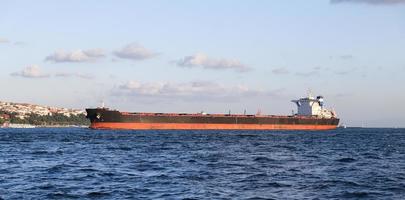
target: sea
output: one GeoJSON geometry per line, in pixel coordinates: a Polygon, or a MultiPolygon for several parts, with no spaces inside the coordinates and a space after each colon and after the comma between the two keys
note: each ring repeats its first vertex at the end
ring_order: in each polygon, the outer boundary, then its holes
{"type": "Polygon", "coordinates": [[[85,128],[34,128],[32,129],[0,129],[0,199],[165,199],[319,199],[405,199],[405,129],[361,128],[350,128],[327,131],[122,131],[92,130],[85,128]]]}

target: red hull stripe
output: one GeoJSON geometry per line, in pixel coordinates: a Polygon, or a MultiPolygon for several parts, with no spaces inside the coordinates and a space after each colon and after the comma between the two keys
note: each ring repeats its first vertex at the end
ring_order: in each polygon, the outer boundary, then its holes
{"type": "Polygon", "coordinates": [[[336,125],[303,125],[281,124],[219,124],[209,124],[187,123],[130,123],[108,122],[93,122],[90,126],[90,128],[95,129],[116,129],[139,130],[327,130],[336,129],[336,125]]]}

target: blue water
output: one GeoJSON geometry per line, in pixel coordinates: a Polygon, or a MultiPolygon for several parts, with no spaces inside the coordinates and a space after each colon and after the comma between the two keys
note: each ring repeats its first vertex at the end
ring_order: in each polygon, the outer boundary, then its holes
{"type": "Polygon", "coordinates": [[[300,131],[121,131],[96,131],[87,129],[71,128],[45,129],[0,129],[0,199],[319,199],[405,199],[405,129],[343,129],[331,131],[310,132],[300,131]]]}

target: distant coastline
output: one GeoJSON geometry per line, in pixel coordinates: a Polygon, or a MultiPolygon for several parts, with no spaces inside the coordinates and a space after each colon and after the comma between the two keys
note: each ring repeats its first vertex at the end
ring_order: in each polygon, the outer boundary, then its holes
{"type": "Polygon", "coordinates": [[[4,124],[0,127],[3,128],[37,128],[86,128],[89,126],[85,125],[41,125],[23,124],[4,124]]]}
{"type": "Polygon", "coordinates": [[[0,127],[5,128],[22,128],[45,127],[77,127],[88,126],[89,122],[86,117],[85,110],[75,109],[61,108],[24,103],[4,102],[0,101],[0,127]]]}

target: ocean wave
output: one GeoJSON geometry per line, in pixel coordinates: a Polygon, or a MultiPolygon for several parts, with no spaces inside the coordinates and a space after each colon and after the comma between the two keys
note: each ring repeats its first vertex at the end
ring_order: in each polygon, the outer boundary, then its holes
{"type": "Polygon", "coordinates": [[[403,199],[405,175],[404,171],[405,161],[405,130],[375,129],[340,129],[332,131],[307,132],[235,131],[96,131],[85,129],[64,129],[17,130],[3,130],[0,134],[0,199],[158,199],[385,199],[403,199]]]}

